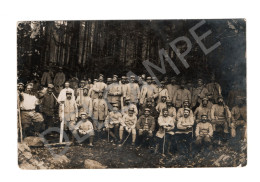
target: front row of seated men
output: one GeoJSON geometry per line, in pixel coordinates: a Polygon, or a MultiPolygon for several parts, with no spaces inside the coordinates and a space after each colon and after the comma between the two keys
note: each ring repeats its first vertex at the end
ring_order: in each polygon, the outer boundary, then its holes
{"type": "MultiPolygon", "coordinates": [[[[155,152],[160,151],[164,153],[171,154],[177,151],[177,144],[179,140],[185,139],[184,143],[189,152],[192,138],[194,122],[193,117],[189,117],[191,110],[188,108],[184,108],[184,115],[175,123],[173,117],[169,116],[169,111],[165,108],[163,109],[161,114],[158,119],[158,123],[156,123],[154,117],[152,117],[149,108],[145,108],[145,112],[138,120],[134,113],[134,109],[130,107],[127,114],[122,117],[121,113],[118,110],[117,106],[114,106],[112,111],[109,114],[104,123],[106,132],[109,132],[109,136],[111,136],[112,140],[122,143],[127,137],[131,136],[133,146],[136,142],[136,137],[138,133],[138,147],[143,146],[155,147],[155,152]],[[156,124],[158,124],[158,131],[155,133],[156,124]],[[119,142],[118,139],[118,130],[119,132],[119,142]],[[185,137],[179,137],[183,135],[185,137]]],[[[210,147],[211,139],[213,135],[213,129],[212,125],[208,120],[208,116],[206,113],[201,115],[201,122],[198,123],[195,130],[196,139],[195,143],[198,147],[205,143],[205,145],[210,147]]],[[[86,112],[80,112],[81,120],[77,123],[72,132],[74,136],[78,135],[81,137],[85,136],[85,139],[89,139],[89,146],[93,146],[94,129],[90,116],[88,119],[86,112]]],[[[78,141],[80,143],[84,141],[78,141]]]]}

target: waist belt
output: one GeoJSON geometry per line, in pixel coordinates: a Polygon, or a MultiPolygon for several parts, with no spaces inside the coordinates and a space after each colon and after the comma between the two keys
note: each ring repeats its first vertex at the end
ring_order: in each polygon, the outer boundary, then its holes
{"type": "Polygon", "coordinates": [[[20,110],[23,111],[30,112],[31,111],[35,111],[35,109],[30,109],[28,110],[20,110]]]}

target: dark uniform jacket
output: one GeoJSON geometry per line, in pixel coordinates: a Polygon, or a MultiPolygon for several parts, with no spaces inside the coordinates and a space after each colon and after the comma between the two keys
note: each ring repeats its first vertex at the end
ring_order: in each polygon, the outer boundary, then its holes
{"type": "Polygon", "coordinates": [[[139,131],[139,129],[144,129],[145,123],[146,122],[147,122],[149,130],[154,131],[155,127],[155,122],[153,117],[152,116],[148,116],[147,118],[143,115],[138,119],[136,127],[139,131]]]}

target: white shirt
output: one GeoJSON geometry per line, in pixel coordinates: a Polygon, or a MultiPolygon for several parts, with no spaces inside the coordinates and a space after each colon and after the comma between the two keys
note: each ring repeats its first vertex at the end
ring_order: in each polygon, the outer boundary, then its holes
{"type": "Polygon", "coordinates": [[[26,93],[22,93],[22,95],[24,99],[24,100],[20,102],[20,106],[21,110],[31,110],[35,109],[36,105],[40,104],[37,102],[39,102],[37,98],[33,95],[28,94],[26,93]]]}

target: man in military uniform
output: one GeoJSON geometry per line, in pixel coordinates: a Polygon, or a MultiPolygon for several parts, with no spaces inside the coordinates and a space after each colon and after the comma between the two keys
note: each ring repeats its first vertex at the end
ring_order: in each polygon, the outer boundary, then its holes
{"type": "Polygon", "coordinates": [[[86,86],[81,90],[83,91],[82,96],[78,96],[76,100],[77,105],[79,109],[79,112],[86,112],[88,117],[92,117],[92,108],[93,110],[92,99],[88,96],[88,92],[89,88],[86,86]]]}
{"type": "Polygon", "coordinates": [[[130,98],[130,102],[136,105],[137,107],[138,102],[139,104],[140,94],[140,89],[138,84],[136,83],[135,82],[135,76],[131,75],[133,76],[130,76],[130,83],[127,84],[126,98],[130,98]]]}
{"type": "MultiPolygon", "coordinates": [[[[185,116],[184,115],[184,109],[186,108],[190,108],[190,104],[189,100],[184,100],[182,106],[183,104],[183,107],[178,109],[177,114],[176,115],[178,121],[181,117],[185,116]]],[[[190,110],[190,112],[189,117],[193,117],[194,115],[192,110],[190,110]]]]}
{"type": "Polygon", "coordinates": [[[58,104],[56,100],[55,99],[53,91],[54,89],[54,85],[52,84],[48,84],[48,87],[47,92],[43,97],[42,101],[41,102],[41,111],[43,114],[44,119],[45,123],[45,129],[50,128],[48,127],[53,127],[55,122],[55,109],[57,108],[58,104]]]}
{"type": "Polygon", "coordinates": [[[191,101],[191,95],[190,91],[185,88],[185,84],[186,84],[185,80],[182,80],[181,82],[180,89],[179,89],[176,91],[174,96],[173,97],[173,104],[177,111],[178,111],[179,108],[183,107],[183,104],[184,100],[188,100],[189,104],[191,101]]]}
{"type": "Polygon", "coordinates": [[[207,148],[212,149],[211,140],[211,139],[213,136],[213,129],[212,125],[209,121],[208,118],[208,114],[206,113],[202,113],[201,115],[201,119],[199,123],[197,124],[195,132],[196,138],[195,144],[197,148],[201,148],[201,144],[202,145],[204,141],[204,143],[207,148]]]}
{"type": "Polygon", "coordinates": [[[215,79],[215,75],[213,74],[211,77],[211,82],[206,85],[206,87],[208,91],[208,96],[210,101],[214,104],[218,103],[217,102],[218,96],[222,95],[222,93],[221,86],[217,83],[215,79]]]}
{"type": "Polygon", "coordinates": [[[58,98],[58,102],[65,101],[66,100],[66,96],[67,92],[71,92],[72,96],[71,95],[71,99],[75,101],[75,96],[74,91],[71,87],[70,89],[70,85],[69,81],[66,81],[65,84],[65,88],[60,91],[58,98]]]}
{"type": "Polygon", "coordinates": [[[161,83],[160,81],[161,85],[158,90],[158,97],[157,104],[161,102],[162,101],[162,97],[166,97],[166,99],[169,98],[169,93],[165,86],[165,81],[161,81],[161,83]]]}
{"type": "Polygon", "coordinates": [[[104,78],[103,74],[100,74],[99,77],[98,81],[94,83],[92,90],[93,88],[93,95],[92,99],[97,99],[100,92],[103,93],[104,93],[107,87],[107,85],[103,82],[104,78]]]}
{"type": "Polygon", "coordinates": [[[107,93],[111,90],[112,86],[113,82],[112,84],[112,78],[107,78],[107,87],[105,93],[106,96],[104,97],[108,100],[106,101],[111,104],[112,98],[111,94],[107,93]]]}
{"type": "Polygon", "coordinates": [[[121,85],[119,85],[118,81],[118,77],[119,76],[115,75],[113,77],[113,82],[109,88],[108,86],[108,96],[112,97],[111,98],[110,103],[111,105],[116,104],[119,106],[121,101],[122,91],[121,85]]]}
{"type": "Polygon", "coordinates": [[[171,145],[173,140],[173,136],[174,134],[173,130],[175,127],[173,118],[168,115],[168,111],[165,107],[162,111],[163,115],[159,116],[158,120],[159,128],[159,129],[156,134],[157,139],[156,137],[157,142],[155,152],[156,153],[160,147],[164,152],[164,149],[166,149],[167,153],[171,155],[171,145]],[[162,145],[166,144],[165,148],[163,149],[164,146],[162,145]]]}
{"type": "Polygon", "coordinates": [[[150,98],[155,99],[158,95],[158,90],[150,84],[152,84],[152,79],[151,77],[147,77],[147,85],[143,86],[141,92],[140,104],[143,106],[145,106],[145,105],[147,98],[150,98]]]}
{"type": "Polygon", "coordinates": [[[203,79],[201,79],[199,78],[197,82],[197,88],[194,89],[193,92],[192,98],[191,109],[192,107],[194,112],[196,108],[201,104],[202,98],[204,98],[208,95],[208,91],[206,87],[205,87],[203,83],[203,79]]]}
{"type": "Polygon", "coordinates": [[[177,124],[177,128],[179,130],[175,132],[177,136],[178,145],[182,143],[185,144],[186,148],[187,148],[188,152],[191,152],[192,138],[193,128],[194,122],[194,118],[192,117],[190,117],[190,113],[191,109],[187,108],[184,108],[184,115],[180,118],[178,119],[177,124]]]}
{"type": "Polygon", "coordinates": [[[136,135],[136,128],[137,118],[134,114],[134,110],[133,108],[129,108],[128,113],[129,114],[125,114],[122,119],[121,122],[119,131],[120,143],[122,143],[123,139],[123,134],[125,130],[128,134],[130,134],[132,133],[132,143],[133,147],[135,145],[136,135]]]}
{"type": "Polygon", "coordinates": [[[87,82],[85,80],[81,80],[80,82],[80,86],[81,87],[77,88],[76,93],[76,98],[81,97],[83,97],[83,90],[85,86],[85,82],[87,82]]]}
{"type": "Polygon", "coordinates": [[[166,96],[162,96],[161,101],[157,104],[156,109],[158,113],[162,113],[162,110],[167,107],[166,103],[167,97],[166,96]]]}
{"type": "Polygon", "coordinates": [[[125,101],[127,90],[127,82],[126,84],[127,80],[126,76],[122,76],[121,79],[121,85],[122,91],[121,104],[121,108],[123,108],[125,103],[125,101]]]}
{"type": "Polygon", "coordinates": [[[140,145],[144,144],[145,145],[152,146],[152,141],[153,133],[155,129],[155,122],[154,118],[150,115],[150,110],[149,108],[145,108],[145,112],[138,120],[136,126],[137,131],[138,129],[139,141],[140,145]]]}
{"type": "Polygon", "coordinates": [[[140,110],[139,115],[140,116],[144,115],[145,113],[145,108],[149,108],[150,110],[150,115],[156,119],[158,118],[158,113],[155,108],[154,105],[153,99],[151,98],[147,98],[145,106],[140,110]]]}
{"type": "MultiPolygon", "coordinates": [[[[80,144],[83,142],[85,143],[85,140],[88,139],[89,139],[89,146],[92,147],[93,147],[93,145],[94,131],[93,126],[91,122],[88,118],[86,112],[83,111],[80,113],[81,119],[76,125],[73,131],[73,134],[74,138],[78,135],[82,138],[77,139],[80,144]]],[[[72,140],[75,141],[74,139],[72,140]]]]}
{"type": "Polygon", "coordinates": [[[120,123],[122,119],[122,115],[119,111],[118,108],[118,104],[114,104],[113,106],[113,110],[110,112],[106,118],[105,122],[105,126],[108,133],[109,131],[109,135],[113,137],[115,141],[116,142],[117,142],[119,135],[118,135],[120,123]],[[114,131],[114,132],[112,131],[113,129],[114,131]]]}
{"type": "MultiPolygon", "coordinates": [[[[76,101],[72,99],[72,92],[70,91],[66,91],[66,97],[65,101],[61,101],[61,102],[59,109],[59,115],[61,122],[64,114],[64,120],[66,128],[67,128],[72,132],[73,132],[78,116],[78,110],[77,106],[76,101]],[[62,106],[61,104],[64,104],[64,110],[62,110],[62,106]]],[[[73,134],[72,136],[72,140],[74,140],[73,134]]]]}
{"type": "Polygon", "coordinates": [[[194,111],[194,115],[196,123],[199,123],[201,119],[201,115],[204,113],[206,113],[208,117],[207,117],[210,121],[211,111],[211,110],[208,106],[208,98],[206,97],[202,99],[202,102],[200,106],[196,108],[195,113],[194,111]]]}
{"type": "Polygon", "coordinates": [[[104,126],[104,121],[106,118],[108,114],[108,107],[106,102],[104,98],[103,100],[103,93],[99,91],[98,98],[94,99],[93,102],[93,116],[94,124],[93,122],[94,127],[94,131],[95,129],[98,133],[98,136],[101,131],[101,130],[104,126]]]}
{"type": "MultiPolygon", "coordinates": [[[[219,133],[217,130],[217,126],[221,126],[224,127],[224,130],[220,132],[222,134],[217,138],[223,137],[221,138],[225,141],[227,140],[227,136],[229,132],[228,130],[228,126],[230,126],[231,118],[231,114],[229,108],[224,103],[223,98],[224,97],[220,96],[218,98],[218,104],[214,104],[212,107],[211,112],[211,117],[213,128],[214,134],[218,134],[219,133]]],[[[220,140],[219,141],[220,143],[220,140]]]]}
{"type": "Polygon", "coordinates": [[[130,102],[130,98],[126,98],[125,102],[125,106],[123,107],[121,111],[122,115],[128,114],[129,108],[133,108],[134,109],[134,113],[133,113],[136,117],[138,114],[138,110],[136,105],[130,102]]]}
{"type": "Polygon", "coordinates": [[[247,111],[245,101],[241,96],[237,96],[236,100],[237,104],[237,105],[232,108],[231,113],[231,137],[235,138],[236,136],[236,130],[238,126],[243,126],[243,133],[241,137],[241,139],[245,139],[246,126],[247,116],[247,111]]]}
{"type": "Polygon", "coordinates": [[[58,93],[60,93],[61,89],[62,91],[63,85],[65,82],[65,77],[66,79],[65,75],[62,70],[62,67],[59,67],[59,72],[55,75],[54,80],[53,82],[55,87],[55,91],[58,93]]]}
{"type": "Polygon", "coordinates": [[[168,91],[169,95],[169,98],[171,101],[172,102],[175,92],[181,87],[177,84],[176,79],[176,77],[172,77],[171,79],[171,83],[167,84],[166,87],[168,91]]]}

